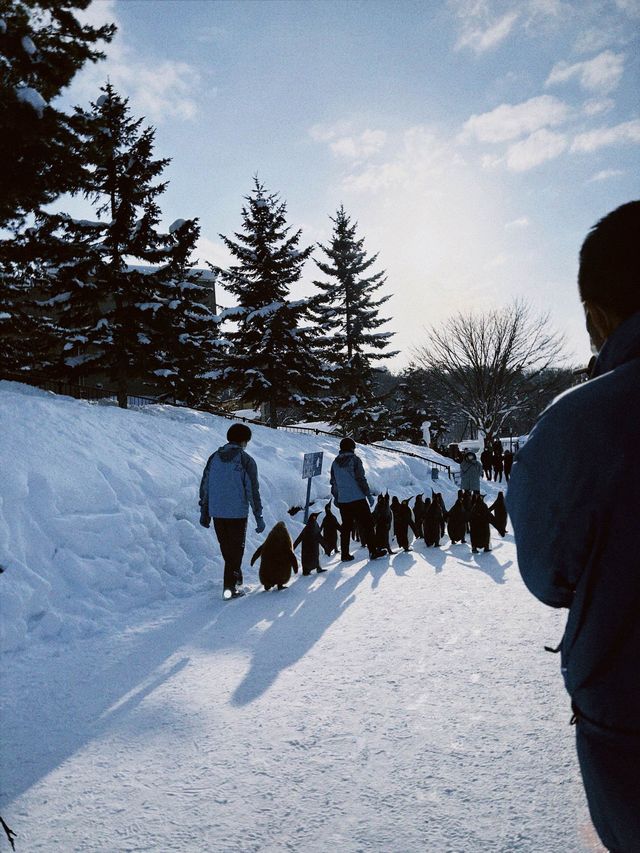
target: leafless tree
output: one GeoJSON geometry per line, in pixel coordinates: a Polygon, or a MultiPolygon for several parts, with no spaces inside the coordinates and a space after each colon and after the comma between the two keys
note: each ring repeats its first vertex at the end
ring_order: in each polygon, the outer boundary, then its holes
{"type": "Polygon", "coordinates": [[[548,314],[535,314],[526,302],[516,301],[504,308],[483,313],[457,313],[440,326],[426,330],[427,342],[413,349],[414,366],[424,370],[429,379],[430,393],[451,415],[463,413],[481,436],[490,438],[498,435],[505,420],[527,406],[529,394],[541,377],[564,361],[562,336],[550,329],[548,314]]]}

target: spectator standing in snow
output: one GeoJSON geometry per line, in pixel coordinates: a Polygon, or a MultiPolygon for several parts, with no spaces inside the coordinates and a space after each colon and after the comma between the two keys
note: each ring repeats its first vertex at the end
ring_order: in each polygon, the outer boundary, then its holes
{"type": "Polygon", "coordinates": [[[616,209],[601,220],[586,237],[580,252],[578,284],[592,346],[598,353],[593,379],[563,394],[546,409],[515,459],[507,499],[508,510],[514,527],[520,571],[530,591],[548,606],[568,608],[569,614],[561,647],[563,676],[572,701],[578,757],[592,819],[605,847],[618,853],[640,851],[640,572],[635,543],[640,515],[640,482],[637,451],[640,429],[640,200],[616,209]]]}
{"type": "Polygon", "coordinates": [[[506,481],[509,482],[514,456],[511,450],[507,449],[504,453],[504,472],[506,481]]]}
{"type": "Polygon", "coordinates": [[[491,450],[487,445],[483,450],[481,454],[480,459],[485,478],[490,481],[492,478],[492,460],[493,456],[491,450]]]}
{"type": "Polygon", "coordinates": [[[370,559],[374,559],[385,554],[387,549],[376,547],[375,543],[373,517],[369,508],[374,502],[365,474],[361,459],[355,453],[355,442],[350,438],[343,438],[340,443],[340,452],[332,464],[330,478],[332,495],[341,513],[341,561],[353,561],[353,557],[349,552],[351,531],[355,521],[364,545],[368,546],[370,559]]]}
{"type": "Polygon", "coordinates": [[[496,441],[493,446],[492,459],[492,464],[494,475],[494,482],[502,482],[503,476],[503,469],[504,465],[503,458],[503,449],[500,441],[496,441]]]}
{"type": "Polygon", "coordinates": [[[479,493],[480,491],[480,479],[482,472],[482,466],[475,453],[468,451],[463,457],[460,463],[461,479],[460,485],[461,489],[479,493]]]}
{"type": "Polygon", "coordinates": [[[256,533],[262,533],[265,528],[259,489],[257,466],[254,459],[244,450],[252,435],[250,428],[244,424],[232,424],[227,433],[227,443],[210,456],[205,467],[200,485],[200,524],[208,528],[212,519],[224,562],[224,598],[229,599],[243,594],[239,588],[244,581],[241,567],[245,546],[248,511],[250,505],[256,521],[256,533]]]}

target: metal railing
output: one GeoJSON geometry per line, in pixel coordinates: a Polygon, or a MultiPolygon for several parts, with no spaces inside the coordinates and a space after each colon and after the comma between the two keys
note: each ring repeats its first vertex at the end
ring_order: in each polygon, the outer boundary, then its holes
{"type": "MultiPolygon", "coordinates": [[[[59,380],[51,379],[45,376],[29,373],[0,373],[0,379],[19,382],[67,396],[90,401],[117,401],[117,396],[113,389],[107,389],[97,386],[81,385],[59,380]]],[[[127,402],[129,406],[141,406],[155,404],[165,404],[183,408],[191,408],[231,420],[301,434],[327,435],[339,441],[345,436],[320,428],[291,425],[280,425],[273,427],[264,421],[236,415],[228,411],[204,404],[200,404],[196,407],[177,402],[138,395],[128,395],[127,402]]],[[[413,452],[387,446],[374,442],[367,445],[381,450],[419,459],[439,469],[446,470],[448,477],[452,479],[451,467],[445,464],[413,452]]]]}

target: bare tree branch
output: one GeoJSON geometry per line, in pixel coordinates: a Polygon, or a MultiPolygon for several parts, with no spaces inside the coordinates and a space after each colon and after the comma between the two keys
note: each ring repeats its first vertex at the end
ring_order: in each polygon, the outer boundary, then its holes
{"type": "Polygon", "coordinates": [[[427,342],[413,349],[414,364],[428,373],[432,394],[451,411],[464,412],[480,433],[486,436],[496,436],[507,418],[527,405],[530,390],[545,372],[551,372],[565,361],[563,338],[550,327],[548,314],[535,314],[526,302],[517,300],[505,308],[482,313],[459,313],[451,317],[440,326],[427,330],[427,342]]]}

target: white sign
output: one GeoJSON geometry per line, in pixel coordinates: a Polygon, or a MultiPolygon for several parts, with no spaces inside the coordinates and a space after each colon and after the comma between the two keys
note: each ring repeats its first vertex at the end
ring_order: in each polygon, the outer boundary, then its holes
{"type": "Polygon", "coordinates": [[[314,453],[308,453],[304,454],[302,474],[302,478],[305,479],[313,477],[321,474],[322,470],[323,452],[318,452],[314,453]]]}

